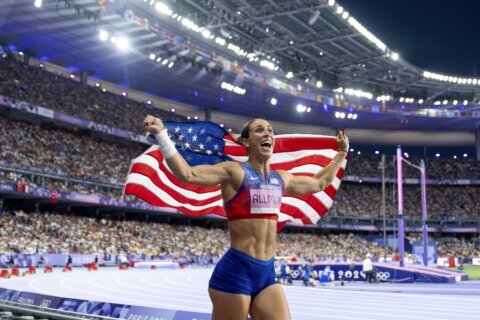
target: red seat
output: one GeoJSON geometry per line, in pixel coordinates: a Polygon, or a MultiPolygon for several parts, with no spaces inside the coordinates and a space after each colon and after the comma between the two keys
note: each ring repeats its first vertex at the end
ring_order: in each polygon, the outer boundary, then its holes
{"type": "Polygon", "coordinates": [[[35,274],[36,272],[36,268],[32,266],[30,268],[29,266],[28,272],[31,274],[35,274]]]}
{"type": "Polygon", "coordinates": [[[2,278],[9,278],[10,276],[9,271],[5,269],[3,269],[2,271],[1,269],[0,276],[2,278]]]}
{"type": "Polygon", "coordinates": [[[17,278],[20,274],[19,270],[17,269],[19,268],[12,268],[11,273],[12,276],[17,276],[17,278]]]}

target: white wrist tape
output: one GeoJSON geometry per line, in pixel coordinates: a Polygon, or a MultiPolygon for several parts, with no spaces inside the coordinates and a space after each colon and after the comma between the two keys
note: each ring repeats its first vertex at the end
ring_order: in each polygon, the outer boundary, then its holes
{"type": "Polygon", "coordinates": [[[177,151],[174,144],[169,137],[167,133],[167,130],[162,130],[161,132],[155,135],[157,141],[159,146],[159,148],[166,160],[172,157],[177,151]]]}

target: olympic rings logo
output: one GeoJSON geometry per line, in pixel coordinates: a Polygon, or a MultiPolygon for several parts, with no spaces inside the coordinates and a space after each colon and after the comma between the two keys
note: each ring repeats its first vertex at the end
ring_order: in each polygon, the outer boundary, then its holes
{"type": "Polygon", "coordinates": [[[291,274],[293,278],[297,278],[300,274],[300,271],[299,270],[295,270],[291,272],[293,273],[291,274]]]}
{"type": "Polygon", "coordinates": [[[390,273],[388,272],[377,272],[376,275],[376,279],[379,281],[387,281],[390,277],[390,273]]]}

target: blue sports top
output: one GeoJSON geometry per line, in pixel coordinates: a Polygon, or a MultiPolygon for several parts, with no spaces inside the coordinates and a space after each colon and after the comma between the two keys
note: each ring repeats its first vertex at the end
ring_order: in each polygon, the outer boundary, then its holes
{"type": "Polygon", "coordinates": [[[233,198],[228,201],[224,206],[228,221],[240,219],[264,219],[277,220],[281,205],[282,195],[285,189],[284,181],[279,174],[271,170],[266,180],[263,173],[255,170],[246,163],[240,163],[245,172],[244,178],[241,186],[233,198]]]}

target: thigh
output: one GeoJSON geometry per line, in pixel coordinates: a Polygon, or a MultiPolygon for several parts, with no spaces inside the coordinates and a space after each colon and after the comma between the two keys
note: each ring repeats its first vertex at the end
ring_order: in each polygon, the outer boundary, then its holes
{"type": "Polygon", "coordinates": [[[212,320],[246,320],[248,316],[249,306],[250,308],[251,297],[246,295],[240,294],[233,294],[224,292],[209,288],[208,292],[213,305],[212,320]]]}
{"type": "Polygon", "coordinates": [[[265,288],[258,294],[255,297],[251,303],[250,314],[253,320],[290,320],[291,318],[290,311],[287,302],[286,297],[282,288],[280,284],[275,284],[265,288]]]}

